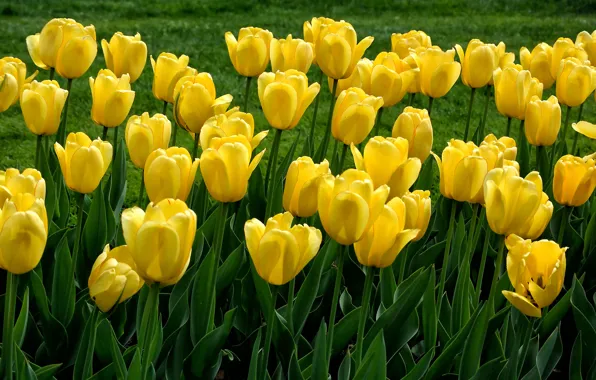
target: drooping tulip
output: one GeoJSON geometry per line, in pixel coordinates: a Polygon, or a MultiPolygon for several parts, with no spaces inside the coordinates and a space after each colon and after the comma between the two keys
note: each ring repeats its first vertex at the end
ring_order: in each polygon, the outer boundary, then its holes
{"type": "Polygon", "coordinates": [[[526,70],[522,70],[517,67],[511,66],[504,69],[499,68],[494,72],[495,100],[497,109],[502,115],[520,120],[524,120],[527,105],[533,96],[542,97],[543,86],[538,79],[531,76],[530,72],[526,70]]]}
{"type": "Polygon", "coordinates": [[[555,82],[556,76],[551,73],[551,66],[553,61],[552,56],[552,47],[546,43],[542,42],[534,47],[531,53],[526,47],[522,47],[520,51],[520,60],[524,70],[530,71],[531,75],[539,80],[543,85],[543,89],[550,89],[555,82]]]}
{"type": "Polygon", "coordinates": [[[349,88],[340,94],[335,104],[332,119],[332,131],[333,137],[347,145],[352,144],[360,144],[368,135],[374,126],[377,112],[383,104],[383,98],[367,95],[361,88],[349,88]]]}
{"type": "Polygon", "coordinates": [[[25,85],[21,96],[20,105],[27,128],[34,134],[47,136],[55,134],[58,130],[60,123],[62,111],[69,93],[67,90],[61,89],[57,81],[45,80],[41,82],[34,81],[25,85]]]}
{"type": "Polygon", "coordinates": [[[121,77],[125,74],[130,75],[130,83],[134,83],[140,76],[145,66],[147,58],[147,45],[141,40],[141,36],[138,32],[135,36],[127,36],[120,32],[116,32],[111,38],[109,42],[104,39],[101,42],[102,48],[106,63],[107,68],[113,72],[117,77],[121,77]]]}
{"type": "Polygon", "coordinates": [[[420,70],[411,68],[406,62],[401,60],[397,54],[392,52],[380,52],[374,60],[370,78],[370,94],[383,98],[383,108],[391,107],[401,101],[406,93],[415,76],[415,72],[420,70]]]}
{"type": "Polygon", "coordinates": [[[191,156],[185,148],[179,147],[171,147],[166,149],[157,149],[150,153],[146,160],[144,168],[144,181],[148,197],[153,203],[157,203],[164,199],[178,199],[186,201],[194,180],[199,164],[199,159],[192,160],[191,156]]]}
{"type": "Polygon", "coordinates": [[[238,107],[233,108],[225,113],[214,116],[206,121],[200,133],[200,143],[203,150],[207,149],[211,146],[212,142],[216,139],[238,135],[244,136],[250,144],[253,151],[268,134],[269,130],[262,131],[254,135],[254,119],[252,114],[239,111],[238,107]]]}
{"type": "Polygon", "coordinates": [[[285,39],[277,39],[273,38],[270,45],[271,67],[273,72],[282,71],[286,71],[292,69],[307,73],[314,59],[314,44],[311,42],[307,42],[301,39],[294,39],[291,34],[285,39]]]}
{"type": "Polygon", "coordinates": [[[578,34],[575,41],[575,45],[579,47],[585,51],[592,66],[596,64],[596,29],[591,34],[586,31],[583,31],[578,34]]]}
{"type": "Polygon", "coordinates": [[[503,43],[499,44],[499,48],[493,44],[486,44],[477,39],[473,39],[468,43],[465,54],[463,48],[459,45],[455,45],[462,67],[461,75],[463,84],[472,88],[480,88],[490,84],[494,71],[499,67],[500,57],[497,50],[505,48],[503,43]]]}
{"type": "Polygon", "coordinates": [[[596,86],[596,69],[590,66],[589,61],[581,61],[576,58],[566,58],[561,61],[556,83],[556,95],[560,103],[571,107],[575,107],[584,103],[589,95],[593,92],[596,86]]]}
{"type": "Polygon", "coordinates": [[[562,62],[565,58],[576,58],[582,62],[588,60],[588,56],[586,52],[580,47],[575,45],[573,41],[568,38],[561,37],[553,44],[552,57],[551,70],[551,74],[554,78],[558,78],[559,73],[562,62]]]}
{"type": "Polygon", "coordinates": [[[442,51],[439,47],[433,46],[417,54],[418,62],[418,66],[420,70],[420,79],[421,91],[423,94],[432,98],[439,98],[444,96],[448,93],[459,77],[461,69],[461,64],[454,61],[455,53],[455,49],[450,49],[446,51],[442,51]]]}
{"type": "Polygon", "coordinates": [[[423,163],[430,154],[433,143],[433,131],[430,117],[426,109],[419,109],[407,106],[395,121],[392,131],[392,137],[396,138],[399,137],[408,139],[409,147],[408,157],[417,157],[423,163]]]}
{"type": "Polygon", "coordinates": [[[391,38],[392,51],[398,54],[400,58],[404,59],[410,54],[411,50],[415,50],[421,47],[425,49],[430,48],[432,44],[431,38],[423,31],[412,30],[404,34],[400,33],[392,33],[391,38]]]}
{"type": "Polygon", "coordinates": [[[140,116],[134,115],[130,117],[127,123],[125,131],[125,139],[131,159],[137,168],[144,169],[147,158],[151,153],[157,149],[167,149],[169,143],[171,132],[171,123],[165,115],[157,113],[150,117],[147,111],[140,116]]]}
{"type": "Polygon", "coordinates": [[[154,96],[159,100],[169,103],[174,103],[174,91],[179,79],[183,77],[196,75],[197,70],[188,66],[189,61],[189,57],[185,55],[178,57],[171,53],[162,52],[155,61],[151,55],[150,58],[154,74],[152,89],[154,96]]]}
{"type": "Polygon", "coordinates": [[[556,96],[550,96],[548,100],[541,101],[538,96],[533,96],[526,109],[525,124],[525,135],[529,143],[536,146],[549,146],[555,143],[561,124],[561,110],[556,96]]]}
{"type": "Polygon", "coordinates": [[[425,235],[430,221],[431,213],[431,204],[430,191],[426,190],[416,190],[412,192],[406,192],[401,198],[405,205],[406,210],[405,229],[419,230],[413,241],[418,241],[425,235]]]}
{"type": "Polygon", "coordinates": [[[18,169],[10,168],[5,171],[0,171],[0,208],[4,205],[5,201],[20,193],[26,193],[30,194],[45,201],[46,189],[46,183],[41,174],[38,170],[30,168],[26,169],[21,173],[18,169]]]}
{"type": "Polygon", "coordinates": [[[255,27],[245,27],[240,29],[237,40],[231,32],[225,32],[225,39],[230,59],[234,67],[239,74],[248,77],[254,77],[258,76],[264,72],[269,62],[270,56],[270,46],[273,36],[271,32],[267,30],[255,27]]]}
{"type": "Polygon", "coordinates": [[[317,210],[317,196],[319,186],[322,176],[330,174],[329,163],[326,159],[319,164],[315,164],[310,156],[300,157],[291,163],[288,169],[285,182],[283,196],[283,206],[285,210],[298,217],[306,218],[314,215],[317,210]]]}
{"type": "Polygon", "coordinates": [[[135,96],[135,92],[131,90],[130,81],[130,76],[126,74],[119,78],[111,71],[107,69],[103,69],[99,71],[97,78],[90,77],[89,80],[93,102],[92,103],[91,116],[94,122],[99,125],[104,127],[113,128],[119,126],[126,118],[132,106],[135,96]]]}
{"type": "Polygon", "coordinates": [[[553,193],[555,200],[562,205],[576,207],[583,205],[590,197],[596,187],[596,161],[592,158],[583,159],[572,155],[565,155],[558,160],[554,168],[553,193]]]}

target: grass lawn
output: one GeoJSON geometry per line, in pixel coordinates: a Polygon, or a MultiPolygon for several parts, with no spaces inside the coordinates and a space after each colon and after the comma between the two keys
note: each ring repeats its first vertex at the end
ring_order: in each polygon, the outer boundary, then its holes
{"type": "MultiPolygon", "coordinates": [[[[68,131],[83,131],[95,139],[102,131],[90,118],[91,98],[87,77],[94,76],[105,64],[100,45],[101,39],[109,39],[116,30],[129,35],[140,32],[154,58],[162,51],[189,55],[191,66],[213,75],[219,95],[230,93],[235,97],[233,105],[241,105],[245,82],[234,70],[229,60],[224,38],[225,31],[233,31],[236,36],[240,27],[251,25],[269,29],[277,38],[290,34],[302,38],[302,23],[314,16],[326,16],[352,22],[360,39],[371,34],[376,39],[365,55],[372,59],[381,51],[390,49],[390,33],[419,29],[429,33],[434,44],[447,49],[458,43],[465,47],[471,38],[478,38],[486,42],[506,42],[508,51],[515,52],[517,62],[521,46],[532,47],[542,41],[552,44],[560,36],[574,38],[579,31],[596,29],[596,14],[587,1],[569,2],[510,1],[498,0],[474,4],[460,4],[452,0],[430,1],[419,0],[401,1],[394,6],[382,1],[364,5],[329,5],[313,1],[298,2],[214,1],[160,1],[148,3],[141,1],[30,1],[25,4],[5,1],[0,3],[0,28],[2,36],[0,56],[15,56],[25,61],[30,72],[35,69],[25,46],[25,36],[39,32],[46,22],[53,17],[71,17],[86,25],[95,24],[98,44],[98,55],[90,70],[81,78],[74,81],[68,119],[68,131]]],[[[0,115],[0,168],[15,167],[22,168],[34,166],[35,136],[26,129],[19,107],[15,106],[0,115]]],[[[451,137],[463,137],[470,90],[459,81],[448,95],[433,104],[434,152],[440,152],[451,137]]],[[[151,93],[152,69],[148,59],[143,75],[133,85],[136,95],[131,114],[161,112],[162,105],[151,93]]],[[[494,100],[490,102],[486,130],[499,136],[504,133],[506,119],[497,113],[494,100]]],[[[322,138],[328,113],[330,94],[326,82],[320,94],[322,98],[317,121],[317,137],[322,138]]],[[[306,112],[297,130],[284,133],[280,155],[283,156],[301,128],[305,133],[310,126],[312,113],[311,109],[306,112]]],[[[126,205],[130,205],[137,199],[140,171],[129,162],[128,188],[126,205]]],[[[258,130],[267,129],[268,125],[257,104],[256,85],[252,86],[250,102],[258,130]]],[[[405,105],[399,104],[384,113],[384,135],[389,135],[391,126],[405,105]]],[[[477,95],[472,120],[472,129],[479,123],[484,101],[484,90],[477,95]]],[[[583,119],[596,123],[596,105],[592,95],[585,104],[583,119]]],[[[189,134],[179,131],[179,143],[191,150],[192,143],[189,134]]],[[[580,144],[583,154],[594,151],[594,144],[582,137],[580,144]]],[[[428,100],[419,95],[416,100],[416,107],[426,106],[428,100]]],[[[318,75],[318,69],[313,66],[309,74],[312,81],[318,75]]],[[[42,70],[36,79],[47,79],[49,73],[42,70]]],[[[273,139],[272,133],[263,144],[268,148],[273,139]]],[[[554,88],[544,93],[544,99],[554,92],[554,88]]],[[[573,110],[571,120],[576,120],[578,110],[573,110]]],[[[517,137],[517,122],[512,129],[517,137]]],[[[65,80],[59,79],[64,87],[65,80]]]]}

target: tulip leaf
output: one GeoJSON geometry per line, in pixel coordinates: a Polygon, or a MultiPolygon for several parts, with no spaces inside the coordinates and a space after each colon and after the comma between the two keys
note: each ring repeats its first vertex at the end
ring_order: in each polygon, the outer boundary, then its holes
{"type": "Polygon", "coordinates": [[[13,349],[16,351],[15,363],[16,371],[16,378],[20,380],[36,380],[37,378],[33,369],[30,364],[29,360],[28,360],[23,352],[18,346],[13,349]]]}
{"type": "Polygon", "coordinates": [[[399,351],[414,337],[415,337],[419,330],[419,316],[416,307],[405,320],[399,319],[396,318],[389,326],[383,329],[387,332],[386,350],[388,355],[390,356],[399,351]]]}
{"type": "Polygon", "coordinates": [[[29,287],[26,287],[24,294],[21,301],[21,308],[19,314],[13,330],[14,340],[15,344],[20,347],[22,346],[25,338],[29,317],[29,287]]]}
{"type": "Polygon", "coordinates": [[[58,174],[57,178],[55,177],[57,203],[59,204],[54,209],[54,220],[59,227],[62,228],[66,227],[68,220],[70,216],[70,201],[67,188],[62,177],[60,170],[58,170],[57,173],[58,174]]]}
{"type": "MultiPolygon", "coordinates": [[[[383,304],[385,308],[389,307],[393,302],[393,296],[397,287],[396,283],[396,279],[391,265],[380,270],[380,281],[379,288],[380,286],[382,304],[383,304]]],[[[405,251],[401,253],[405,256],[405,251]]]]}
{"type": "Polygon", "coordinates": [[[570,290],[569,289],[542,318],[539,328],[539,336],[546,336],[550,334],[556,327],[566,314],[571,306],[571,297],[574,291],[576,284],[577,279],[574,276],[573,284],[570,290]]]}
{"type": "Polygon", "coordinates": [[[262,351],[260,350],[260,346],[262,331],[263,330],[259,329],[255,340],[252,345],[252,351],[247,380],[257,380],[259,364],[261,360],[262,356],[262,351]]]}
{"type": "Polygon", "coordinates": [[[347,288],[345,288],[342,293],[339,300],[340,309],[344,315],[346,315],[350,312],[354,310],[356,307],[352,302],[352,298],[347,288]]]}
{"type": "Polygon", "coordinates": [[[212,310],[215,306],[215,289],[209,287],[210,281],[215,274],[213,270],[217,266],[215,253],[212,248],[201,263],[193,282],[193,286],[191,298],[190,317],[191,339],[194,345],[198,344],[211,328],[210,323],[210,315],[213,315],[212,310]]]}
{"type": "Polygon", "coordinates": [[[93,355],[95,346],[97,321],[99,314],[99,312],[95,306],[92,306],[93,310],[86,324],[82,335],[77,347],[76,353],[77,351],[73,372],[73,378],[78,379],[86,379],[91,376],[93,367],[93,355]]]}
{"type": "Polygon", "coordinates": [[[429,280],[423,297],[422,312],[422,319],[424,342],[424,348],[426,352],[435,347],[437,336],[437,315],[435,303],[435,282],[436,282],[434,265],[432,266],[430,272],[429,280]]]}
{"type": "Polygon", "coordinates": [[[351,356],[349,350],[344,357],[339,367],[337,379],[340,380],[349,380],[350,378],[352,362],[351,356]]]}
{"type": "Polygon", "coordinates": [[[117,142],[118,147],[114,147],[117,151],[113,161],[112,162],[112,175],[110,193],[110,207],[118,216],[124,200],[126,189],[127,164],[126,159],[126,148],[122,139],[117,142]]]}
{"type": "Polygon", "coordinates": [[[272,183],[271,186],[272,196],[268,199],[273,203],[270,207],[271,215],[275,215],[283,210],[282,203],[284,183],[287,171],[292,161],[298,144],[302,140],[300,139],[302,132],[298,129],[298,133],[293,143],[285,156],[279,165],[277,169],[276,177],[276,183],[272,183]]]}
{"type": "Polygon", "coordinates": [[[109,190],[111,187],[112,176],[110,175],[108,180],[105,186],[103,186],[104,207],[106,220],[106,242],[112,242],[112,246],[117,246],[116,241],[116,227],[120,221],[120,209],[117,213],[112,211],[110,207],[110,194],[109,190]]]}
{"type": "Polygon", "coordinates": [[[428,368],[432,359],[433,359],[435,351],[435,347],[431,347],[427,352],[416,364],[407,374],[402,380],[417,380],[422,379],[428,368]]]}
{"type": "Polygon", "coordinates": [[[563,345],[558,327],[549,337],[542,346],[536,357],[536,365],[540,378],[547,379],[554,369],[561,358],[563,353],[563,345]]]}
{"type": "Polygon", "coordinates": [[[502,358],[503,357],[499,357],[494,359],[487,362],[481,366],[472,378],[474,380],[484,380],[497,377],[495,375],[500,373],[505,366],[508,361],[502,358]]]}
{"type": "Polygon", "coordinates": [[[41,367],[35,369],[35,375],[37,379],[38,380],[49,380],[54,378],[55,373],[59,370],[62,365],[63,364],[59,363],[57,364],[52,364],[41,367]]]}
{"type": "Polygon", "coordinates": [[[266,207],[266,200],[264,186],[264,181],[262,175],[261,170],[258,164],[251,176],[249,180],[248,192],[249,202],[249,213],[251,217],[256,218],[260,220],[264,220],[266,207]]]}
{"type": "Polygon", "coordinates": [[[49,220],[50,222],[53,218],[55,208],[57,204],[57,200],[56,191],[54,180],[47,160],[43,159],[39,159],[41,166],[39,169],[46,185],[45,204],[48,222],[49,220]]]}
{"type": "Polygon", "coordinates": [[[61,240],[56,249],[55,254],[55,261],[53,275],[51,301],[52,309],[52,313],[63,326],[68,326],[74,314],[76,289],[75,288],[71,257],[68,245],[66,234],[61,240]]]}
{"type": "Polygon", "coordinates": [[[466,248],[466,253],[460,265],[457,270],[457,279],[453,299],[451,322],[451,332],[459,331],[459,330],[467,321],[469,319],[470,313],[469,277],[470,267],[469,252],[466,248]]]}
{"type": "Polygon", "coordinates": [[[380,329],[370,345],[370,348],[367,350],[362,362],[355,375],[353,380],[378,379],[386,379],[386,375],[387,365],[385,345],[383,330],[380,329]]]}
{"type": "Polygon", "coordinates": [[[357,332],[360,310],[360,306],[347,314],[340,320],[335,324],[334,333],[334,338],[332,344],[332,356],[337,354],[343,350],[349,343],[356,334],[357,332]]]}
{"type": "Polygon", "coordinates": [[[518,154],[517,156],[520,167],[520,176],[525,177],[530,171],[530,147],[528,142],[525,136],[524,127],[524,119],[520,123],[519,132],[519,136],[517,140],[519,145],[518,146],[518,154]]]}
{"type": "MultiPolygon", "coordinates": [[[[122,380],[126,379],[127,374],[127,370],[125,362],[121,351],[120,344],[119,344],[114,331],[110,323],[106,320],[104,320],[109,329],[108,333],[109,333],[110,338],[109,340],[112,363],[114,364],[115,375],[118,380],[122,380]]],[[[101,339],[98,341],[105,340],[105,336],[101,339]]]]}
{"type": "MultiPolygon", "coordinates": [[[[571,303],[573,310],[574,319],[578,330],[582,333],[582,337],[585,341],[589,341],[591,342],[596,341],[596,313],[592,305],[589,303],[582,285],[578,282],[576,282],[571,299],[571,303]]],[[[589,352],[593,357],[596,352],[596,348],[592,345],[587,345],[589,352]]]]}
{"type": "Polygon", "coordinates": [[[569,363],[569,380],[582,380],[582,349],[583,343],[581,330],[577,336],[573,345],[570,356],[569,363]]]}
{"type": "Polygon", "coordinates": [[[435,181],[433,169],[433,163],[435,160],[430,156],[422,163],[422,167],[417,180],[413,187],[414,189],[419,190],[431,190],[435,181]]]}
{"type": "Polygon", "coordinates": [[[489,308],[486,303],[481,308],[479,316],[477,317],[465,342],[461,359],[459,371],[459,379],[469,379],[477,372],[480,366],[480,362],[484,344],[489,317],[489,308]]]}
{"type": "Polygon", "coordinates": [[[35,270],[28,273],[32,292],[37,307],[40,311],[42,319],[43,335],[47,344],[50,349],[57,349],[68,343],[68,335],[64,327],[50,312],[46,292],[41,279],[35,270]]]}
{"type": "Polygon", "coordinates": [[[324,318],[322,319],[317,335],[316,333],[315,342],[314,353],[312,359],[312,366],[311,379],[316,380],[325,380],[328,378],[328,374],[327,369],[328,369],[327,360],[327,348],[326,341],[327,327],[324,318]]]}
{"type": "Polygon", "coordinates": [[[420,268],[425,268],[430,266],[437,261],[437,258],[443,253],[445,249],[446,241],[444,240],[427,248],[423,251],[414,255],[410,262],[409,269],[410,272],[414,272],[420,268]]]}
{"type": "Polygon", "coordinates": [[[236,277],[240,269],[245,263],[245,249],[244,244],[240,244],[228,257],[220,267],[219,266],[216,282],[216,295],[218,295],[224,290],[230,286],[236,277]]]}
{"type": "Polygon", "coordinates": [[[140,348],[137,346],[132,360],[128,368],[127,375],[127,379],[132,380],[139,379],[142,377],[141,374],[141,355],[140,348]]]}
{"type": "Polygon", "coordinates": [[[287,379],[290,380],[304,380],[304,377],[302,375],[301,369],[297,358],[297,354],[296,350],[294,350],[290,362],[287,379]]]}
{"type": "Polygon", "coordinates": [[[107,224],[105,198],[103,192],[103,186],[101,183],[95,191],[85,226],[83,227],[82,243],[89,259],[94,260],[102,251],[108,239],[107,232],[107,224]]]}

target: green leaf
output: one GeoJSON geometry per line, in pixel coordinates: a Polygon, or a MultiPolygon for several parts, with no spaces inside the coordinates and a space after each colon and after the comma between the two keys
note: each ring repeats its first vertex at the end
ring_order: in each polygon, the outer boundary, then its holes
{"type": "Polygon", "coordinates": [[[489,308],[486,303],[481,308],[480,314],[475,321],[467,338],[464,346],[460,364],[459,377],[461,379],[468,379],[474,376],[480,366],[480,362],[484,344],[488,322],[489,314],[489,308]]]}
{"type": "Polygon", "coordinates": [[[215,251],[211,249],[205,258],[201,263],[193,282],[193,286],[191,298],[190,313],[190,320],[191,340],[195,346],[207,333],[212,328],[209,325],[215,301],[215,289],[209,287],[211,280],[215,275],[213,268],[217,267],[215,251]]]}
{"type": "MultiPolygon", "coordinates": [[[[596,341],[596,313],[594,309],[587,299],[583,286],[580,282],[576,282],[571,298],[571,302],[573,309],[573,314],[577,329],[582,333],[582,338],[585,341],[592,342],[596,341]]],[[[592,345],[586,345],[586,347],[593,356],[596,351],[596,347],[592,345]]]]}
{"type": "Polygon", "coordinates": [[[112,362],[114,365],[117,380],[124,380],[127,376],[127,370],[125,362],[117,339],[113,329],[110,323],[108,323],[110,330],[110,346],[112,362]]]}
{"type": "Polygon", "coordinates": [[[547,380],[561,358],[563,353],[563,346],[558,328],[557,327],[540,349],[536,358],[536,364],[540,377],[547,380]]]}
{"type": "Polygon", "coordinates": [[[25,355],[19,347],[15,347],[14,349],[16,352],[15,362],[16,372],[16,378],[19,380],[36,380],[37,378],[33,369],[30,364],[25,355]]]}
{"type": "Polygon", "coordinates": [[[290,165],[293,160],[294,154],[298,144],[300,142],[301,130],[298,130],[298,133],[295,137],[295,139],[288,152],[282,161],[277,169],[276,179],[276,183],[272,183],[270,189],[272,192],[272,196],[268,199],[274,204],[270,207],[272,216],[283,210],[282,204],[283,192],[283,185],[287,171],[290,165]]]}
{"type": "Polygon", "coordinates": [[[523,125],[524,121],[522,119],[520,129],[520,136],[517,140],[519,141],[518,150],[518,160],[520,167],[520,175],[523,177],[527,175],[530,171],[530,151],[529,144],[525,136],[523,125]]]}
{"type": "MultiPolygon", "coordinates": [[[[457,279],[453,299],[451,322],[451,331],[454,332],[459,330],[469,320],[470,312],[470,297],[469,292],[470,266],[469,252],[463,243],[461,248],[466,250],[464,257],[457,270],[457,279]]],[[[459,213],[461,218],[463,213],[459,213]]]]}
{"type": "Polygon", "coordinates": [[[541,322],[539,328],[539,336],[546,336],[550,334],[556,327],[567,313],[571,305],[571,296],[574,291],[575,283],[578,279],[574,278],[573,283],[571,289],[567,291],[551,309],[542,317],[541,322]]]}
{"type": "Polygon", "coordinates": [[[81,242],[86,252],[89,259],[94,260],[102,251],[107,241],[107,231],[106,208],[103,190],[103,185],[100,183],[94,193],[87,220],[83,229],[82,242],[81,242]]]}
{"type": "Polygon", "coordinates": [[[582,368],[582,349],[583,343],[581,330],[577,336],[573,345],[570,356],[569,363],[569,380],[582,380],[582,376],[581,372],[582,368]]]}
{"type": "Polygon", "coordinates": [[[304,378],[302,375],[300,367],[298,362],[296,349],[292,355],[288,371],[288,380],[304,380],[304,378]]]}
{"type": "Polygon", "coordinates": [[[432,266],[427,287],[423,296],[422,313],[422,319],[424,342],[424,347],[426,352],[427,352],[435,347],[437,335],[437,316],[435,302],[435,271],[434,266],[432,266]]]}
{"type": "Polygon", "coordinates": [[[45,182],[46,188],[45,200],[45,204],[47,216],[48,221],[51,221],[53,218],[55,208],[57,203],[56,186],[49,165],[48,160],[42,159],[41,158],[40,163],[41,163],[40,172],[45,182]]]}
{"type": "Polygon", "coordinates": [[[87,379],[92,375],[93,365],[93,354],[95,346],[97,321],[99,313],[95,306],[92,306],[93,310],[85,326],[81,339],[78,345],[73,374],[73,379],[87,379]]]}
{"type": "Polygon", "coordinates": [[[220,293],[231,285],[239,271],[245,261],[245,250],[244,244],[240,244],[227,258],[218,270],[216,282],[216,294],[219,295],[220,293]]]}
{"type": "Polygon", "coordinates": [[[345,288],[342,293],[339,300],[340,309],[344,315],[346,315],[350,312],[354,310],[356,307],[352,302],[352,298],[347,288],[345,288]]]}
{"type": "Polygon", "coordinates": [[[133,380],[141,379],[141,356],[139,347],[137,346],[136,350],[135,348],[135,353],[127,371],[128,375],[126,379],[133,380]]]}
{"type": "Polygon", "coordinates": [[[264,188],[264,182],[261,171],[260,166],[257,165],[256,169],[253,172],[249,180],[248,192],[249,204],[249,212],[252,217],[260,220],[264,220],[266,207],[266,200],[264,188]]]}
{"type": "MultiPolygon", "coordinates": [[[[112,212],[111,208],[109,207],[110,203],[110,191],[112,178],[111,175],[103,188],[104,205],[106,220],[106,242],[111,242],[116,240],[116,227],[120,222],[120,215],[121,205],[117,212],[112,212]]],[[[118,244],[112,244],[115,246],[118,244]]],[[[126,190],[123,192],[126,193],[126,190]]]]}
{"type": "Polygon", "coordinates": [[[424,161],[417,180],[413,187],[418,190],[431,190],[433,185],[435,181],[433,170],[433,164],[434,160],[430,157],[424,161]]]}
{"type": "Polygon", "coordinates": [[[497,377],[495,375],[500,373],[505,366],[508,361],[501,358],[496,358],[489,361],[480,367],[472,379],[475,380],[484,380],[493,378],[497,377]]]}
{"type": "Polygon", "coordinates": [[[259,329],[255,340],[252,347],[251,359],[250,361],[248,375],[247,380],[257,380],[258,370],[260,359],[262,357],[262,353],[260,350],[261,334],[263,330],[259,329]]]}
{"type": "Polygon", "coordinates": [[[56,364],[52,364],[37,368],[35,371],[35,374],[37,378],[37,380],[48,380],[53,379],[55,374],[62,365],[63,364],[60,363],[56,364]]]}
{"type": "Polygon", "coordinates": [[[66,327],[72,319],[74,312],[76,290],[75,288],[71,257],[68,245],[67,235],[64,235],[55,252],[55,261],[53,273],[52,290],[51,304],[52,306],[52,314],[66,327]]]}
{"type": "Polygon", "coordinates": [[[122,139],[119,139],[118,143],[116,155],[112,163],[112,185],[110,191],[110,201],[111,209],[118,212],[115,214],[119,214],[119,208],[121,208],[121,201],[123,201],[126,190],[126,148],[122,139]]]}
{"type": "Polygon", "coordinates": [[[380,329],[370,345],[366,353],[360,366],[357,371],[353,380],[378,379],[386,379],[386,372],[387,362],[383,329],[380,329]]]}
{"type": "Polygon", "coordinates": [[[321,322],[318,332],[315,338],[315,344],[313,357],[312,364],[312,374],[311,379],[316,380],[325,380],[328,378],[327,365],[327,357],[326,334],[327,328],[324,319],[321,322]]]}
{"type": "Polygon", "coordinates": [[[405,321],[400,319],[395,319],[385,330],[387,333],[386,350],[388,355],[391,356],[405,347],[407,342],[408,342],[414,337],[415,337],[419,330],[419,318],[417,309],[414,309],[413,311],[405,321]]]}
{"type": "Polygon", "coordinates": [[[431,347],[428,351],[416,364],[413,369],[409,371],[403,380],[417,380],[422,379],[428,368],[432,359],[433,359],[435,351],[435,347],[431,347]]]}
{"type": "Polygon", "coordinates": [[[341,363],[338,371],[338,375],[337,379],[340,380],[350,380],[351,368],[352,361],[351,356],[349,350],[344,357],[344,358],[341,363]]]}
{"type": "Polygon", "coordinates": [[[357,331],[359,318],[360,306],[347,314],[339,321],[335,324],[334,333],[334,338],[332,344],[332,356],[342,351],[348,344],[352,339],[357,331]]]}
{"type": "Polygon", "coordinates": [[[29,289],[27,286],[21,301],[21,308],[13,331],[14,341],[17,346],[20,347],[22,346],[25,338],[29,316],[29,289]]]}
{"type": "Polygon", "coordinates": [[[391,266],[380,269],[380,287],[382,304],[386,308],[392,305],[393,301],[393,296],[397,288],[395,275],[391,266]]]}
{"type": "Polygon", "coordinates": [[[57,203],[57,207],[54,208],[54,220],[59,227],[62,228],[66,227],[70,214],[70,202],[67,188],[62,177],[62,172],[58,169],[54,175],[54,179],[56,191],[57,203]]]}
{"type": "Polygon", "coordinates": [[[443,253],[445,249],[446,241],[444,240],[440,242],[429,247],[422,252],[415,255],[410,262],[410,266],[409,271],[414,272],[420,268],[424,268],[428,267],[432,265],[436,262],[438,257],[443,253]]]}

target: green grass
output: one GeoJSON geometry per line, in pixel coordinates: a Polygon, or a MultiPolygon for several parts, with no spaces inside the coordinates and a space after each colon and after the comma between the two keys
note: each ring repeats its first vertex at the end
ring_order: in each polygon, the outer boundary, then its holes
{"type": "MultiPolygon", "coordinates": [[[[91,100],[88,78],[106,65],[100,46],[101,39],[108,39],[117,30],[129,35],[140,32],[154,58],[162,51],[189,55],[192,68],[212,73],[219,94],[231,93],[234,97],[233,105],[241,105],[245,80],[236,74],[230,62],[223,36],[227,30],[236,33],[240,27],[251,25],[269,29],[276,36],[302,37],[302,22],[314,16],[323,15],[352,22],[360,38],[370,35],[376,39],[365,55],[372,59],[381,51],[390,49],[390,33],[419,29],[428,33],[435,44],[447,49],[458,43],[465,47],[470,38],[479,38],[486,42],[506,42],[508,51],[514,51],[518,60],[520,46],[532,47],[543,40],[551,44],[560,36],[574,38],[578,32],[596,27],[596,15],[587,0],[567,3],[555,2],[493,0],[481,3],[444,0],[429,2],[421,0],[402,1],[395,5],[378,0],[362,5],[322,5],[314,1],[265,2],[239,1],[216,2],[212,0],[202,2],[182,1],[145,4],[141,1],[77,1],[70,2],[45,1],[0,5],[0,22],[2,33],[0,56],[15,56],[24,60],[30,71],[34,70],[25,45],[26,36],[39,32],[45,23],[53,17],[71,17],[84,24],[94,24],[97,32],[98,54],[94,64],[84,77],[74,81],[68,121],[68,131],[83,131],[94,138],[101,135],[101,128],[93,124],[90,116],[91,100]]],[[[0,168],[33,166],[36,138],[25,128],[19,107],[15,106],[0,116],[0,168]]],[[[434,151],[440,152],[450,138],[463,136],[470,90],[459,81],[447,96],[437,100],[433,106],[434,151]]],[[[142,76],[133,86],[137,96],[130,114],[161,112],[162,105],[151,93],[152,72],[149,59],[142,76]]],[[[325,82],[320,95],[322,99],[317,120],[317,138],[321,139],[326,123],[330,95],[325,82]]],[[[504,133],[506,119],[497,113],[495,106],[491,100],[486,130],[499,136],[504,133]]],[[[128,188],[126,204],[130,205],[137,199],[140,171],[129,162],[128,188]]],[[[269,128],[259,106],[254,85],[250,102],[258,130],[269,128]]],[[[388,135],[392,125],[404,105],[399,103],[383,115],[384,134],[388,135]]],[[[584,108],[584,120],[596,122],[596,106],[592,95],[584,108]]],[[[473,129],[481,117],[484,95],[477,95],[472,120],[473,129]]],[[[298,131],[284,132],[280,154],[284,155],[298,131]]],[[[308,130],[313,113],[309,108],[297,129],[308,130]]],[[[179,142],[190,150],[192,143],[188,133],[179,130],[179,142]]],[[[582,138],[580,144],[584,153],[594,151],[594,144],[582,138]]],[[[427,100],[418,95],[416,106],[426,106],[427,100]]],[[[319,73],[314,66],[309,74],[312,81],[319,73]]],[[[48,78],[48,73],[42,70],[37,79],[42,80],[48,78]]],[[[271,134],[263,144],[268,148],[274,138],[271,134]]],[[[570,118],[575,121],[577,109],[570,118]]],[[[512,129],[517,137],[517,124],[512,129]]],[[[545,98],[552,93],[553,89],[545,93],[545,98]]]]}

